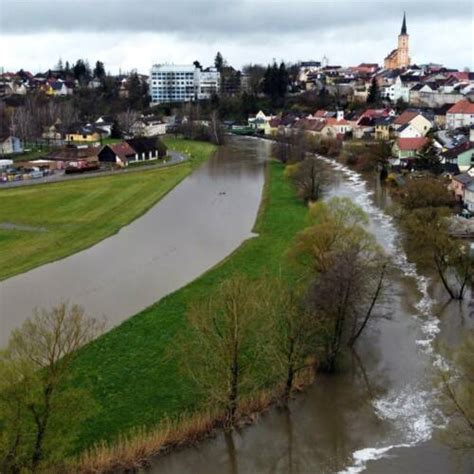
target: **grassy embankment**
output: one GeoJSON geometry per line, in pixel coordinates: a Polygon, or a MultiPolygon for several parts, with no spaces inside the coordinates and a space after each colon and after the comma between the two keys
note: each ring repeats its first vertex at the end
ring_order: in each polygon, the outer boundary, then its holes
{"type": "Polygon", "coordinates": [[[235,272],[242,272],[252,277],[257,277],[263,273],[276,274],[284,263],[285,253],[289,247],[295,234],[305,226],[307,213],[304,205],[297,199],[290,183],[283,177],[284,165],[272,161],[268,167],[267,181],[259,216],[254,230],[259,233],[258,237],[248,240],[225,260],[190,284],[170,295],[133,317],[87,346],[79,355],[74,368],[77,383],[90,385],[101,408],[99,412],[85,427],[78,448],[82,449],[100,440],[112,440],[133,428],[153,427],[170,418],[174,419],[203,409],[202,400],[197,399],[195,386],[180,373],[175,357],[169,357],[169,350],[174,343],[177,333],[184,329],[186,308],[189,304],[210,294],[218,284],[235,272]]]}
{"type": "Polygon", "coordinates": [[[209,143],[185,141],[181,139],[169,138],[165,141],[170,149],[186,153],[191,156],[191,160],[162,169],[153,169],[102,177],[74,180],[48,184],[6,189],[0,189],[0,224],[9,223],[21,226],[29,226],[32,230],[0,229],[0,280],[4,279],[46,263],[65,257],[91,246],[114,233],[144,213],[184,178],[197,166],[210,156],[216,148],[209,143]]]}

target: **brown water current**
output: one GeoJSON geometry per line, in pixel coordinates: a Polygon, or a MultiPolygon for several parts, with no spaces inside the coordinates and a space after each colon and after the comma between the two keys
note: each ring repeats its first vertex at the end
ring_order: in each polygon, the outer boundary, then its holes
{"type": "Polygon", "coordinates": [[[235,138],[227,146],[219,148],[217,154],[176,187],[149,211],[113,236],[82,252],[0,282],[0,347],[5,345],[11,331],[32,315],[34,308],[48,308],[64,301],[82,305],[88,314],[98,317],[105,316],[109,327],[115,325],[191,281],[227,256],[246,239],[250,238],[260,203],[264,179],[264,161],[268,157],[271,144],[267,142],[235,138]]]}
{"type": "Polygon", "coordinates": [[[349,356],[342,371],[334,376],[318,376],[314,384],[306,393],[298,395],[287,410],[275,408],[264,414],[255,425],[229,434],[221,434],[192,448],[187,448],[156,459],[148,470],[148,474],[166,474],[337,473],[444,474],[451,473],[472,474],[474,470],[474,453],[455,450],[442,443],[438,435],[446,421],[439,407],[439,391],[435,379],[438,368],[443,363],[440,346],[444,354],[456,346],[464,332],[474,330],[474,315],[467,310],[473,294],[462,303],[448,302],[442,289],[431,280],[417,273],[415,266],[408,262],[402,248],[396,224],[383,210],[391,202],[386,190],[378,182],[368,183],[358,174],[341,165],[327,163],[334,178],[326,197],[346,196],[362,207],[369,216],[369,229],[393,260],[393,266],[388,277],[388,288],[384,299],[377,309],[377,319],[358,343],[356,352],[349,356]]]}
{"type": "MultiPolygon", "coordinates": [[[[453,350],[466,332],[474,330],[474,311],[469,309],[473,294],[468,294],[464,303],[448,302],[442,288],[431,279],[419,274],[404,254],[396,224],[383,210],[391,201],[386,191],[378,182],[368,183],[358,174],[341,165],[326,162],[334,178],[326,196],[347,196],[364,209],[371,220],[368,227],[393,261],[385,297],[376,310],[377,318],[358,343],[356,352],[348,357],[342,370],[336,376],[319,376],[313,386],[295,398],[288,410],[272,408],[254,425],[230,434],[219,434],[193,448],[187,448],[154,460],[147,472],[151,474],[358,473],[419,474],[474,473],[474,453],[456,451],[441,442],[438,434],[445,421],[439,409],[439,393],[434,377],[445,356],[453,350]]],[[[6,342],[9,332],[31,314],[34,307],[49,306],[65,300],[83,305],[90,314],[107,316],[110,325],[114,325],[190,281],[225,257],[251,234],[261,197],[264,161],[271,155],[271,142],[234,137],[217,155],[179,185],[151,210],[115,235],[87,250],[0,283],[0,346],[6,342]]]]}

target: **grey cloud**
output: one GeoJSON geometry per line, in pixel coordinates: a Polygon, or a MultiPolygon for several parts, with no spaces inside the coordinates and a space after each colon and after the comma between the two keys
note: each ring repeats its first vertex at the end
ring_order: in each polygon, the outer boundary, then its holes
{"type": "Polygon", "coordinates": [[[402,10],[407,10],[408,29],[411,21],[435,22],[456,18],[469,20],[472,15],[472,4],[467,1],[448,1],[396,2],[385,0],[346,1],[276,0],[193,0],[162,0],[0,0],[0,25],[3,33],[14,34],[58,31],[71,32],[76,31],[105,32],[140,32],[171,33],[182,37],[214,40],[224,36],[284,35],[297,32],[305,33],[314,31],[315,35],[336,29],[363,28],[375,22],[396,23],[401,21],[402,10]]]}

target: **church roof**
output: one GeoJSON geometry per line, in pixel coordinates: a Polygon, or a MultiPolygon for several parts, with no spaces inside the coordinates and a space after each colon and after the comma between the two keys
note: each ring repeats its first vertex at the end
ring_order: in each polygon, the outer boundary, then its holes
{"type": "Polygon", "coordinates": [[[401,31],[401,35],[407,35],[406,19],[406,15],[404,11],[403,21],[401,31]]]}
{"type": "Polygon", "coordinates": [[[387,55],[385,59],[392,59],[396,57],[398,53],[398,49],[395,49],[393,50],[387,55]]]}

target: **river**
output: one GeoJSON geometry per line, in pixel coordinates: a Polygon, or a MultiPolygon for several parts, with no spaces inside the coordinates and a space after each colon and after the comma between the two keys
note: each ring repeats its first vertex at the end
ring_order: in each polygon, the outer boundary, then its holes
{"type": "Polygon", "coordinates": [[[234,137],[229,144],[219,149],[216,154],[177,186],[149,211],[114,235],[79,253],[0,282],[0,347],[5,345],[12,329],[19,326],[25,319],[31,316],[35,308],[49,308],[61,302],[79,303],[89,315],[106,318],[108,328],[113,326],[188,283],[219,262],[251,236],[261,198],[264,180],[264,165],[271,143],[234,137]]]}
{"type": "MultiPolygon", "coordinates": [[[[227,435],[222,433],[195,446],[155,459],[147,474],[359,473],[445,474],[450,473],[472,474],[474,467],[472,454],[458,452],[441,443],[437,432],[446,423],[437,405],[439,393],[434,380],[437,368],[465,331],[474,328],[474,319],[466,309],[471,293],[462,305],[447,301],[442,289],[431,280],[418,274],[415,267],[406,260],[395,223],[384,211],[390,200],[385,189],[376,182],[367,184],[361,176],[344,166],[325,160],[334,178],[326,196],[347,196],[363,208],[370,218],[369,229],[392,258],[394,265],[388,276],[388,291],[377,311],[377,318],[358,343],[357,351],[348,361],[346,368],[335,376],[320,376],[306,392],[297,396],[287,410],[272,408],[254,425],[227,435]]],[[[262,140],[233,138],[214,157],[180,184],[151,210],[115,235],[87,250],[0,283],[2,322],[1,342],[5,342],[7,333],[29,316],[35,306],[47,306],[65,300],[81,303],[90,314],[107,316],[110,325],[114,325],[190,281],[222,259],[251,235],[261,196],[264,161],[270,156],[271,144],[262,140]]]]}
{"type": "Polygon", "coordinates": [[[327,194],[328,199],[333,196],[346,196],[362,207],[369,217],[369,228],[395,264],[389,274],[386,295],[377,312],[378,318],[358,343],[357,351],[342,372],[334,376],[318,376],[314,384],[306,393],[298,395],[287,410],[275,408],[264,414],[256,424],[231,434],[221,434],[194,447],[156,458],[147,474],[170,474],[337,473],[442,474],[453,473],[472,474],[474,470],[473,452],[459,452],[442,443],[439,434],[446,422],[439,408],[439,391],[435,382],[437,367],[444,363],[440,352],[452,350],[466,329],[474,329],[474,319],[466,309],[473,294],[468,294],[464,303],[448,302],[441,288],[429,279],[418,274],[414,265],[407,261],[395,223],[383,210],[391,202],[386,190],[376,182],[367,184],[361,175],[342,165],[325,160],[334,178],[327,194]]]}

